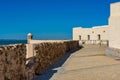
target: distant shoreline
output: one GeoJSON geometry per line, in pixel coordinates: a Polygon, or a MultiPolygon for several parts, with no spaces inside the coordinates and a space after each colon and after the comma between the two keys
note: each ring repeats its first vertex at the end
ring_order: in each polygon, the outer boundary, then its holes
{"type": "Polygon", "coordinates": [[[21,40],[9,39],[0,39],[0,45],[4,45],[15,44],[27,44],[27,40],[21,40]]]}

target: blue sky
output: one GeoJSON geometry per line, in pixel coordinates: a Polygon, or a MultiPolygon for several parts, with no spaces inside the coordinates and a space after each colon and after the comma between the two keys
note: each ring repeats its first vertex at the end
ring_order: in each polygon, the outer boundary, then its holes
{"type": "Polygon", "coordinates": [[[79,26],[88,27],[103,25],[107,25],[108,23],[108,18],[110,14],[110,3],[116,2],[120,1],[120,0],[0,0],[0,39],[24,39],[28,38],[26,36],[29,32],[33,34],[36,40],[37,39],[71,39],[72,37],[72,28],[75,27],[79,26]]]}

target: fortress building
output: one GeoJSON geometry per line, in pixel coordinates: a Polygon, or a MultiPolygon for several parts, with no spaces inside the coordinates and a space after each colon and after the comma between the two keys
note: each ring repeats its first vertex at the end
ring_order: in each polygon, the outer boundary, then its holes
{"type": "Polygon", "coordinates": [[[108,34],[109,38],[108,41],[109,39],[109,47],[116,48],[120,49],[120,2],[117,3],[115,3],[111,4],[111,13],[109,19],[109,36],[108,34]]]}
{"type": "Polygon", "coordinates": [[[112,3],[110,7],[111,11],[110,9],[109,25],[101,26],[97,26],[90,28],[85,28],[79,27],[73,28],[73,40],[79,40],[80,43],[83,44],[81,43],[88,44],[109,44],[109,47],[115,48],[119,48],[120,50],[120,2],[115,2],[117,3],[112,3]]]}
{"type": "Polygon", "coordinates": [[[82,43],[91,44],[96,44],[100,43],[101,40],[103,42],[104,40],[104,44],[108,44],[105,42],[108,40],[109,30],[107,25],[103,26],[98,26],[90,28],[85,28],[79,27],[77,28],[73,28],[73,40],[79,40],[82,45],[82,43]]]}

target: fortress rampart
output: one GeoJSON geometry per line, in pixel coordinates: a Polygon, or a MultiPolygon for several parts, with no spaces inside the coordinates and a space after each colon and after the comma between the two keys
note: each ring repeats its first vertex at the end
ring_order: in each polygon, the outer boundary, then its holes
{"type": "Polygon", "coordinates": [[[0,46],[0,80],[26,80],[25,76],[26,78],[26,69],[25,71],[26,67],[25,64],[26,66],[26,45],[22,44],[16,44],[14,45],[0,46]]]}
{"type": "Polygon", "coordinates": [[[55,62],[59,60],[67,53],[72,50],[78,49],[79,48],[79,44],[78,41],[68,41],[70,40],[64,41],[53,41],[51,40],[47,42],[45,41],[36,40],[39,42],[32,40],[32,36],[30,35],[28,35],[28,44],[18,44],[12,45],[0,46],[0,80],[33,80],[33,79],[35,76],[35,74],[41,74],[46,70],[55,62]],[[31,41],[34,41],[34,43],[31,43],[31,41]],[[53,42],[50,42],[51,41],[53,42]]]}

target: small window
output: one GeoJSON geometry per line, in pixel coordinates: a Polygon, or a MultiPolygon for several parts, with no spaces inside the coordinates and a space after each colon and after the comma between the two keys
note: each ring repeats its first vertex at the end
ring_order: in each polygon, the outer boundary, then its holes
{"type": "Polygon", "coordinates": [[[94,31],[91,32],[94,33],[94,31]]]}
{"type": "Polygon", "coordinates": [[[90,40],[90,35],[88,35],[88,40],[90,40]]]}
{"type": "Polygon", "coordinates": [[[101,40],[101,36],[102,35],[98,34],[98,40],[101,40]]]}

